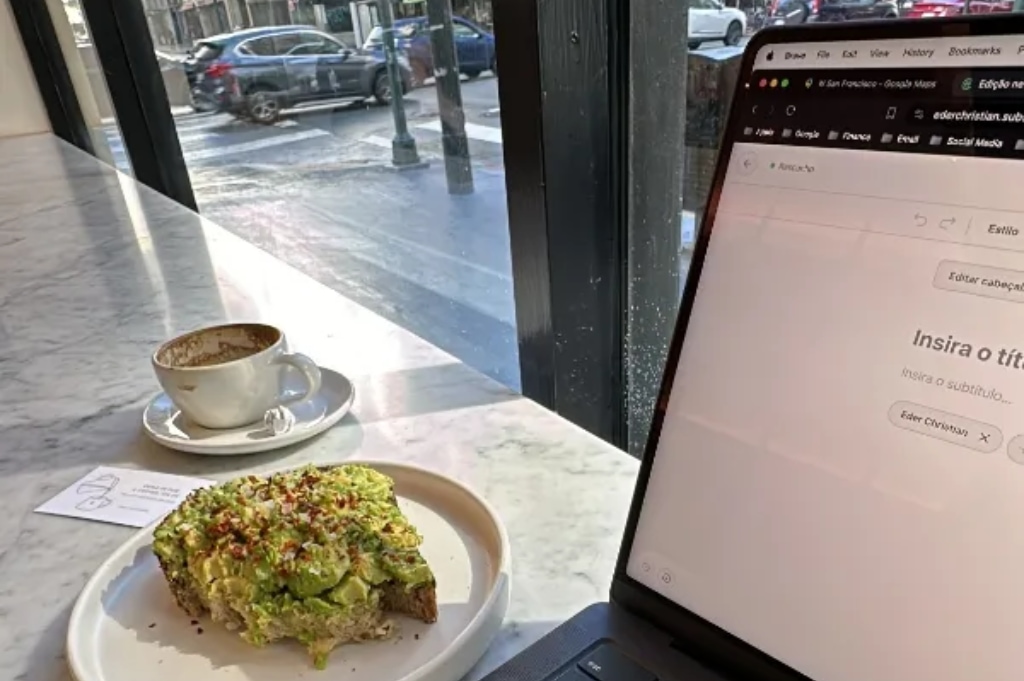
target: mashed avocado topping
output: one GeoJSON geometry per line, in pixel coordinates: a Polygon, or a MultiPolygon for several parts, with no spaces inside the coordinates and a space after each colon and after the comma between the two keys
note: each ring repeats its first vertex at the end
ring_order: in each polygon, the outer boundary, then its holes
{"type": "MultiPolygon", "coordinates": [[[[167,571],[184,574],[198,585],[207,609],[215,601],[236,612],[245,637],[257,645],[284,635],[295,636],[312,647],[338,628],[340,620],[378,611],[384,586],[402,585],[406,590],[433,584],[434,576],[419,552],[422,539],[396,505],[391,478],[368,467],[356,464],[321,469],[311,466],[266,477],[250,476],[194,492],[155,529],[153,548],[167,571]]],[[[318,667],[326,663],[326,653],[316,658],[318,667]]]]}

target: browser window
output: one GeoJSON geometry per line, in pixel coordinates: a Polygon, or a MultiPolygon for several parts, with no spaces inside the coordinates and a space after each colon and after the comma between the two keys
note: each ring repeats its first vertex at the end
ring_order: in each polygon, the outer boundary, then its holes
{"type": "Polygon", "coordinates": [[[739,100],[741,125],[715,214],[708,225],[709,243],[627,569],[628,575],[800,672],[821,681],[966,681],[1020,681],[1024,676],[1024,529],[1024,153],[1024,66],[1017,67],[1020,37],[766,47],[739,100]]]}

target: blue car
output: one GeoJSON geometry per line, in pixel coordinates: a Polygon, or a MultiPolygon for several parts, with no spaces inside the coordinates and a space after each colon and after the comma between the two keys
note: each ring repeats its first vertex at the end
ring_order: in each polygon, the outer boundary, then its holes
{"type": "MultiPolygon", "coordinates": [[[[455,16],[453,20],[453,32],[460,73],[473,78],[488,70],[497,76],[497,68],[494,35],[465,18],[455,16]]],[[[396,46],[407,55],[415,83],[422,84],[425,79],[433,76],[434,66],[427,17],[417,17],[397,20],[395,24],[396,46]]],[[[383,31],[378,25],[371,31],[363,47],[364,52],[383,54],[383,31]]]]}
{"type": "MultiPolygon", "coordinates": [[[[223,111],[264,124],[276,122],[283,109],[307,103],[338,99],[374,97],[381,105],[391,102],[393,88],[382,56],[351,49],[333,37],[313,27],[299,26],[283,26],[248,29],[201,40],[183,64],[190,88],[191,101],[195,109],[223,111]]],[[[405,58],[399,58],[400,92],[406,92],[412,85],[411,72],[405,58]]]]}

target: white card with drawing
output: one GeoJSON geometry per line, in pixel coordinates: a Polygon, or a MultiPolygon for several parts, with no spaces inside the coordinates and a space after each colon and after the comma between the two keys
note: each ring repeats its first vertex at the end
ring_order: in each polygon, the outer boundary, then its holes
{"type": "Polygon", "coordinates": [[[38,513],[66,516],[135,527],[145,527],[174,509],[193,490],[215,484],[210,480],[138,470],[100,466],[36,509],[38,513]]]}

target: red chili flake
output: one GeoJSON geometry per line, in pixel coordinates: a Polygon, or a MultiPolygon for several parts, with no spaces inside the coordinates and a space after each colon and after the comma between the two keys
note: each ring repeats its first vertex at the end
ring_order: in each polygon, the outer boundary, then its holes
{"type": "Polygon", "coordinates": [[[416,562],[416,560],[414,556],[410,555],[405,557],[405,562],[408,564],[412,564],[416,562]]]}
{"type": "Polygon", "coordinates": [[[387,533],[391,533],[392,531],[392,526],[390,522],[388,522],[383,526],[382,531],[382,532],[387,533]]]}
{"type": "Polygon", "coordinates": [[[420,636],[418,633],[414,635],[415,640],[419,640],[420,636]]]}
{"type": "Polygon", "coordinates": [[[156,623],[152,623],[148,625],[148,629],[149,627],[151,629],[156,627],[156,623]]]}
{"type": "Polygon", "coordinates": [[[191,619],[191,625],[195,626],[196,625],[199,623],[198,620],[193,619],[192,621],[191,619]]]}
{"type": "Polygon", "coordinates": [[[203,630],[202,628],[198,628],[197,631],[198,634],[203,634],[203,630]]]}

